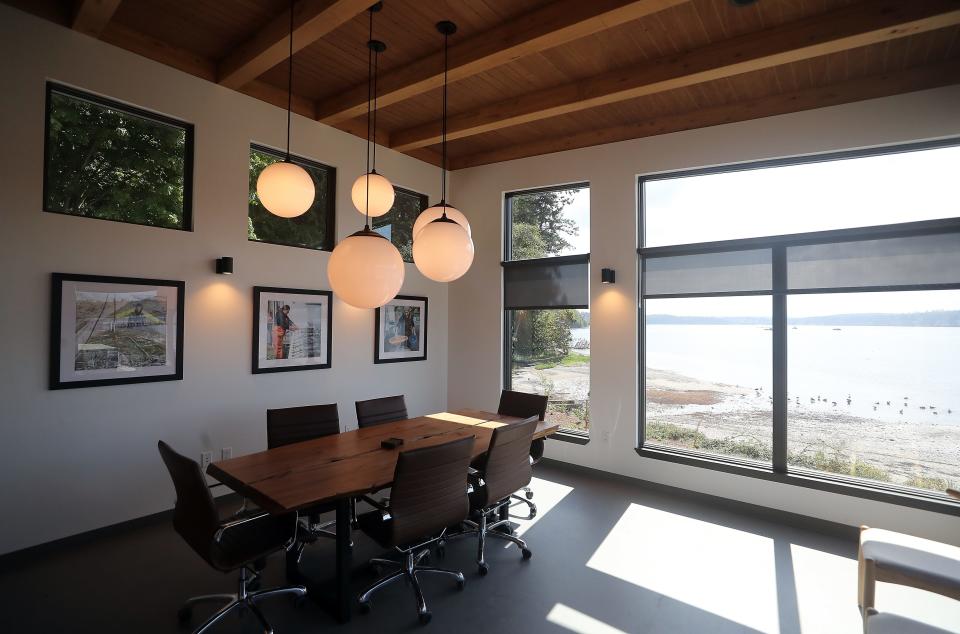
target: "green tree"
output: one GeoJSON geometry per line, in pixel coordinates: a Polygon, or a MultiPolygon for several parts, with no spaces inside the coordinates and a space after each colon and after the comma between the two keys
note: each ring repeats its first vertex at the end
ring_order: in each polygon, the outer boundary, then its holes
{"type": "MultiPolygon", "coordinates": [[[[573,220],[564,216],[565,209],[574,199],[574,190],[564,190],[519,195],[512,200],[511,253],[513,260],[538,258],[558,254],[572,245],[565,238],[578,235],[578,227],[573,220]]],[[[581,324],[583,318],[573,309],[555,310],[525,310],[515,311],[511,323],[512,350],[515,361],[530,362],[561,359],[568,354],[571,342],[571,327],[581,324]]]]}
{"type": "Polygon", "coordinates": [[[283,218],[273,215],[262,206],[256,193],[256,182],[261,172],[268,166],[283,159],[281,156],[251,148],[249,168],[248,219],[248,239],[278,244],[317,249],[333,249],[334,236],[328,229],[328,223],[332,227],[329,215],[334,212],[328,205],[328,179],[332,177],[332,170],[318,166],[302,163],[297,163],[306,170],[313,180],[315,188],[315,197],[313,205],[303,215],[293,218],[283,218]]]}
{"type": "MultiPolygon", "coordinates": [[[[511,211],[513,239],[512,249],[526,248],[524,244],[518,245],[518,239],[529,239],[528,230],[522,226],[528,225],[538,234],[543,246],[543,253],[529,257],[541,257],[560,254],[572,245],[564,238],[578,235],[579,230],[573,219],[564,216],[565,208],[574,200],[574,190],[553,191],[519,195],[513,198],[511,211]]],[[[520,259],[515,251],[514,259],[520,259]]]]}
{"type": "Polygon", "coordinates": [[[421,195],[400,190],[396,190],[396,194],[394,204],[389,212],[379,217],[371,219],[373,230],[389,227],[389,236],[392,243],[398,248],[405,262],[413,262],[412,246],[413,242],[412,229],[417,217],[425,208],[426,199],[421,195]]]}
{"type": "Polygon", "coordinates": [[[76,215],[170,228],[182,228],[184,224],[184,183],[186,147],[186,132],[184,128],[131,114],[69,95],[51,91],[47,146],[45,209],[76,215]]]}

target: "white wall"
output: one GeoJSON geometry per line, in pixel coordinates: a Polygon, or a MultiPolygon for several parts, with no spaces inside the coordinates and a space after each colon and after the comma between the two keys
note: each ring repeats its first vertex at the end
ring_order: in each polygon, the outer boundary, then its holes
{"type": "Polygon", "coordinates": [[[506,191],[588,180],[591,186],[591,442],[584,446],[558,442],[548,443],[548,457],[617,473],[853,525],[864,523],[908,531],[960,543],[960,518],[639,457],[635,452],[638,402],[637,349],[637,175],[738,162],[930,139],[960,134],[960,86],[939,89],[794,114],[540,156],[453,172],[450,199],[470,217],[477,254],[472,270],[450,287],[450,322],[459,336],[450,338],[448,406],[495,407],[501,383],[501,311],[502,195],[506,191]],[[603,286],[598,282],[602,266],[616,269],[617,285],[603,286]]]}
{"type": "MultiPolygon", "coordinates": [[[[0,243],[0,335],[3,341],[0,378],[0,553],[17,549],[169,508],[175,498],[155,445],[162,438],[189,456],[231,445],[236,456],[265,448],[266,408],[338,401],[344,425],[355,426],[354,400],[403,392],[412,415],[446,408],[447,286],[429,282],[409,263],[402,293],[429,296],[429,359],[425,362],[373,365],[373,312],[355,309],[334,300],[332,369],[251,375],[252,285],[326,289],[328,253],[250,242],[246,240],[249,142],[283,147],[286,115],[282,110],[0,5],[0,59],[5,59],[0,118],[6,150],[0,156],[2,187],[0,243]],[[188,121],[195,125],[194,232],[180,232],[41,212],[44,123],[44,87],[48,78],[188,121]],[[50,275],[53,271],[186,280],[184,381],[47,391],[50,275]],[[212,261],[222,254],[235,257],[235,275],[217,276],[212,261]]],[[[340,238],[361,228],[364,220],[350,204],[350,185],[364,170],[364,141],[296,115],[293,124],[293,152],[337,167],[337,232],[340,238]]],[[[378,169],[398,184],[437,197],[438,169],[392,151],[380,151],[378,169]]]]}

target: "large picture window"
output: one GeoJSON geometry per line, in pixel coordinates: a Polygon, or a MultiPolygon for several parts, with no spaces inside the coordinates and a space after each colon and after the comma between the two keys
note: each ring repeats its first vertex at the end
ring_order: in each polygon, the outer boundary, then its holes
{"type": "Polygon", "coordinates": [[[589,187],[585,183],[551,188],[510,193],[505,198],[504,321],[504,384],[507,389],[549,395],[548,419],[558,422],[567,434],[587,438],[590,426],[589,403],[590,381],[589,242],[589,187]]]}
{"type": "Polygon", "coordinates": [[[390,240],[399,250],[404,261],[410,263],[414,263],[412,250],[413,238],[412,232],[414,223],[421,212],[428,208],[428,197],[414,191],[394,186],[395,198],[394,203],[389,212],[381,216],[372,218],[372,229],[390,240]]]}
{"type": "Polygon", "coordinates": [[[331,251],[335,244],[335,195],[336,169],[311,160],[291,155],[291,162],[303,167],[312,178],[315,188],[314,202],[304,214],[293,218],[283,218],[273,215],[263,207],[256,194],[256,183],[261,172],[270,165],[284,159],[285,154],[281,151],[258,145],[251,145],[249,166],[248,219],[248,240],[288,246],[331,251]]]}
{"type": "Polygon", "coordinates": [[[950,369],[960,357],[960,195],[953,170],[960,162],[960,146],[940,143],[640,178],[641,222],[641,381],[640,454],[835,490],[941,508],[945,488],[960,485],[960,374],[950,369]]]}
{"type": "Polygon", "coordinates": [[[43,190],[43,211],[165,228],[191,230],[193,125],[54,83],[47,83],[45,158],[43,190]]]}

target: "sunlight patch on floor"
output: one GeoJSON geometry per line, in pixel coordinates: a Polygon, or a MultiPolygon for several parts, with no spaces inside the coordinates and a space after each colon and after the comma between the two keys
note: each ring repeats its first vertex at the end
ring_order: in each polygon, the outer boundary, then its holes
{"type": "MultiPolygon", "coordinates": [[[[534,477],[529,485],[534,492],[534,497],[532,501],[537,505],[537,516],[532,519],[521,519],[528,514],[528,506],[515,500],[511,508],[511,521],[519,525],[516,529],[517,535],[522,535],[554,508],[574,489],[562,484],[534,477]],[[514,513],[520,517],[513,517],[514,513]]],[[[520,491],[518,495],[524,495],[520,491]]]]}
{"type": "Polygon", "coordinates": [[[557,603],[546,616],[547,621],[578,634],[627,634],[622,630],[618,629],[590,616],[563,604],[557,603]]]}
{"type": "Polygon", "coordinates": [[[862,632],[862,623],[857,604],[857,560],[793,544],[789,545],[797,599],[797,610],[802,631],[812,633],[829,632],[857,634],[862,632]]]}
{"type": "Polygon", "coordinates": [[[761,632],[779,632],[776,574],[773,539],[636,504],[631,504],[587,563],[588,567],[761,632]]]}

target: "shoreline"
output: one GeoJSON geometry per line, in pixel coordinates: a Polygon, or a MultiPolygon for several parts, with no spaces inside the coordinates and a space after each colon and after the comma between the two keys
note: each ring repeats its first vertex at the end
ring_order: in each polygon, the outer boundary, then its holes
{"type": "MultiPolygon", "coordinates": [[[[891,483],[936,488],[960,481],[960,426],[911,420],[889,421],[868,418],[839,411],[826,411],[808,408],[790,401],[788,452],[797,459],[791,464],[817,459],[831,463],[833,473],[843,464],[850,464],[874,479],[888,479],[891,483]]],[[[648,423],[675,426],[691,434],[699,434],[716,443],[727,441],[756,445],[756,450],[765,452],[771,444],[772,412],[768,399],[754,389],[702,381],[673,372],[649,369],[646,386],[648,423]]],[[[684,439],[671,444],[684,445],[684,439]]]]}

